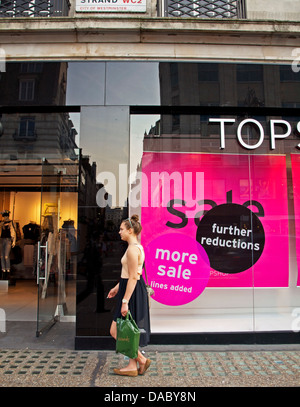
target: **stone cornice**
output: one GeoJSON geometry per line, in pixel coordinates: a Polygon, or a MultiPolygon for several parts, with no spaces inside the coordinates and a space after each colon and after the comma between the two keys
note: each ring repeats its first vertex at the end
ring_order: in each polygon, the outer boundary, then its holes
{"type": "Polygon", "coordinates": [[[49,32],[92,31],[96,33],[113,30],[121,31],[125,30],[132,31],[169,32],[192,33],[239,34],[264,35],[262,34],[295,35],[300,35],[300,22],[256,20],[240,20],[226,19],[218,20],[171,18],[143,18],[129,17],[125,18],[124,16],[111,18],[110,17],[80,17],[30,18],[0,18],[0,36],[3,32],[12,34],[20,32],[24,34],[28,32],[49,32]]]}
{"type": "Polygon", "coordinates": [[[300,26],[298,22],[243,20],[210,20],[166,18],[107,17],[103,18],[94,16],[77,18],[67,17],[43,18],[0,18],[0,45],[5,51],[8,60],[25,60],[30,58],[34,60],[55,60],[59,59],[78,60],[86,59],[91,60],[162,60],[166,59],[195,60],[215,60],[257,62],[261,61],[289,63],[295,59],[293,51],[299,48],[300,26]]]}

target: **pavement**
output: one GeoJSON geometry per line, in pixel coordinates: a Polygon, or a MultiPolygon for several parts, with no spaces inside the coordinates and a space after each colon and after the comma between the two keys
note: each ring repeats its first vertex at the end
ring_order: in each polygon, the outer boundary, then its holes
{"type": "Polygon", "coordinates": [[[139,388],[151,393],[154,388],[182,390],[211,387],[226,388],[276,388],[280,387],[297,388],[300,384],[300,345],[210,345],[149,345],[141,350],[153,361],[145,375],[136,377],[122,377],[114,374],[113,369],[126,366],[127,362],[123,355],[117,354],[113,351],[74,351],[75,323],[57,323],[40,338],[35,338],[35,326],[32,322],[21,323],[7,322],[6,333],[0,333],[0,388],[40,388],[66,388],[70,387],[114,389],[120,392],[122,388],[139,388]]]}

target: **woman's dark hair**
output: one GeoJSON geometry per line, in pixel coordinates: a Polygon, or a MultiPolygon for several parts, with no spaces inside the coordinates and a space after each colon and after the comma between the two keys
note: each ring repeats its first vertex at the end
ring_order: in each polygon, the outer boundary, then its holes
{"type": "Polygon", "coordinates": [[[128,229],[132,228],[135,234],[138,235],[141,233],[142,227],[139,221],[139,216],[137,215],[132,215],[131,217],[123,220],[122,222],[125,226],[127,230],[128,229]]]}

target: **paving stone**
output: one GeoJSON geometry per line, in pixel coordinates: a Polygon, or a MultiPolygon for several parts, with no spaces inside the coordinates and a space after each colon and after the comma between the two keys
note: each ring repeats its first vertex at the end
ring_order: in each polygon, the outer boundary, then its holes
{"type": "Polygon", "coordinates": [[[90,386],[94,387],[119,386],[167,387],[210,386],[276,386],[300,386],[300,352],[295,351],[265,352],[204,352],[150,352],[146,355],[153,361],[146,375],[135,378],[116,376],[112,370],[116,367],[126,366],[128,362],[126,358],[114,352],[86,351],[66,351],[0,350],[0,387],[29,386],[53,386],[70,387],[90,386]]]}

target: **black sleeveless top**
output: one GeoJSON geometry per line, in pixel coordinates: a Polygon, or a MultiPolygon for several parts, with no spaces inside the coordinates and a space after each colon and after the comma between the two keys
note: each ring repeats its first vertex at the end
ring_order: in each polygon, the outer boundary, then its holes
{"type": "Polygon", "coordinates": [[[1,238],[11,238],[10,225],[10,220],[9,222],[5,222],[2,228],[1,238]]]}

